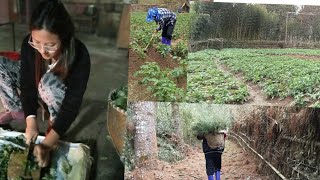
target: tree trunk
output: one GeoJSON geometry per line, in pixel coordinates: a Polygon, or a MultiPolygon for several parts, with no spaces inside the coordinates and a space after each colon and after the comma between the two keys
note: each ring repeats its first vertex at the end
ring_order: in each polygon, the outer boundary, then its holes
{"type": "Polygon", "coordinates": [[[177,137],[178,144],[183,144],[183,122],[181,122],[179,111],[179,104],[177,102],[173,102],[171,103],[172,113],[172,119],[174,123],[175,131],[175,133],[177,137]]]}
{"type": "MultiPolygon", "coordinates": [[[[134,148],[135,154],[135,166],[139,166],[143,163],[150,162],[157,158],[158,156],[157,144],[156,133],[155,123],[156,123],[155,117],[156,113],[155,104],[154,102],[137,102],[132,104],[132,121],[134,122],[135,126],[134,148]]],[[[147,164],[143,165],[147,166],[147,164]]]]}

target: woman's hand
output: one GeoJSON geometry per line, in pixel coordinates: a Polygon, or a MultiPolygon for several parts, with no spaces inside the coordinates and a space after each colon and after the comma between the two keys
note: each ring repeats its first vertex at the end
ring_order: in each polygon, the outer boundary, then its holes
{"type": "Polygon", "coordinates": [[[30,145],[31,142],[35,142],[39,133],[37,122],[35,117],[28,117],[26,120],[26,128],[25,132],[26,144],[30,145]]]}
{"type": "Polygon", "coordinates": [[[47,147],[41,143],[36,145],[35,145],[33,153],[36,158],[37,163],[38,161],[38,166],[42,168],[45,167],[47,167],[49,163],[50,159],[50,150],[52,150],[48,147],[47,147]]]}
{"type": "Polygon", "coordinates": [[[44,167],[48,166],[50,159],[50,151],[56,148],[59,138],[59,136],[52,128],[45,138],[41,143],[35,146],[33,153],[36,158],[36,160],[38,163],[39,167],[44,167]]]}

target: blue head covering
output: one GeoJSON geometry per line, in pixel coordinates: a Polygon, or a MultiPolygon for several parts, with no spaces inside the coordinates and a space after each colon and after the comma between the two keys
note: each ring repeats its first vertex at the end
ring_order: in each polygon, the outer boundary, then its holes
{"type": "Polygon", "coordinates": [[[152,22],[152,21],[155,19],[153,18],[158,16],[158,11],[157,7],[152,7],[154,8],[149,8],[148,13],[146,19],[147,22],[152,22]]]}

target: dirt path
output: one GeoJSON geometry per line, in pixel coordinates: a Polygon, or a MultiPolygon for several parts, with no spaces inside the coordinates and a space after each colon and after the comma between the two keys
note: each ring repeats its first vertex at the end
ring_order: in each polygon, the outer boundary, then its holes
{"type": "MultiPolygon", "coordinates": [[[[135,173],[141,175],[140,178],[132,177],[128,179],[148,179],[183,180],[206,180],[207,178],[205,164],[205,159],[201,147],[197,147],[192,149],[188,152],[186,157],[181,161],[175,164],[172,164],[160,162],[159,161],[157,170],[135,170],[135,173]]],[[[235,143],[231,141],[227,140],[225,150],[222,156],[222,160],[221,179],[224,180],[245,179],[248,180],[267,180],[269,177],[262,176],[257,173],[257,164],[251,154],[240,147],[235,143]]]]}
{"type": "Polygon", "coordinates": [[[230,74],[234,76],[237,80],[246,84],[249,92],[249,96],[248,100],[245,104],[251,105],[270,106],[288,106],[292,103],[293,99],[291,98],[287,98],[283,100],[280,100],[277,98],[271,100],[266,97],[263,93],[261,87],[260,87],[256,84],[250,82],[246,82],[244,78],[244,75],[240,73],[239,74],[235,74],[231,73],[229,68],[223,65],[218,63],[216,59],[213,59],[214,63],[217,65],[218,69],[228,74],[230,74]]]}

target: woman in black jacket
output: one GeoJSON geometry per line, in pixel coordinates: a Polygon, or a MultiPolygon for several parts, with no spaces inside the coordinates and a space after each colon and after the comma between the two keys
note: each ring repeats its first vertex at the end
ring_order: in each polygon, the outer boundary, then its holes
{"type": "Polygon", "coordinates": [[[1,57],[1,64],[5,67],[0,69],[2,75],[1,84],[1,90],[6,89],[10,89],[10,93],[0,93],[2,102],[7,102],[7,107],[14,107],[6,110],[21,113],[22,111],[26,121],[26,131],[25,133],[27,145],[36,140],[39,133],[36,117],[39,104],[45,106],[50,114],[49,125],[45,139],[39,144],[35,146],[34,153],[40,167],[47,167],[50,157],[50,151],[54,148],[57,143],[59,138],[66,132],[78,114],[87,85],[90,72],[90,58],[87,49],[83,43],[74,37],[74,25],[67,11],[62,3],[59,0],[41,1],[38,6],[34,11],[31,18],[30,29],[30,33],[23,41],[21,49],[21,62],[13,62],[1,57]],[[15,91],[16,86],[21,91],[20,98],[15,91]]]}
{"type": "Polygon", "coordinates": [[[205,153],[206,167],[206,171],[208,178],[208,180],[220,180],[221,161],[221,157],[224,150],[224,142],[226,137],[226,133],[225,131],[221,131],[221,132],[214,134],[205,134],[197,135],[197,140],[202,140],[202,146],[204,155],[205,153]],[[210,145],[210,143],[208,139],[209,138],[213,138],[213,143],[212,140],[210,145]]]}

